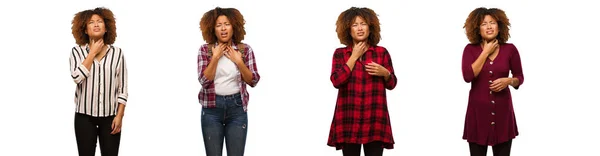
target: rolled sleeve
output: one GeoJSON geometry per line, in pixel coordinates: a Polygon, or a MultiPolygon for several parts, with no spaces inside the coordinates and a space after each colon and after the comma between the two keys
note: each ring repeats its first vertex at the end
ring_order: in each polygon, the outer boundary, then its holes
{"type": "Polygon", "coordinates": [[[204,74],[203,72],[207,67],[209,63],[208,52],[207,53],[208,46],[205,44],[199,49],[197,62],[198,64],[198,79],[200,83],[203,88],[208,88],[212,83],[213,85],[213,80],[208,80],[204,74]]]}
{"type": "Polygon", "coordinates": [[[248,52],[245,54],[247,55],[246,64],[249,69],[252,73],[252,82],[247,84],[251,87],[255,87],[259,81],[260,79],[260,75],[257,68],[255,57],[253,50],[250,46],[246,44],[245,46],[246,46],[248,52]]]}
{"type": "Polygon", "coordinates": [[[397,83],[397,78],[395,75],[395,74],[391,57],[386,48],[384,51],[384,59],[383,65],[390,73],[390,77],[385,83],[385,87],[386,89],[390,90],[394,89],[397,83]]]}
{"type": "Polygon", "coordinates": [[[118,96],[117,94],[118,99],[118,103],[126,105],[125,104],[127,103],[128,95],[128,72],[126,64],[125,58],[121,52],[122,62],[122,63],[120,67],[118,67],[118,73],[119,75],[117,77],[118,87],[117,85],[118,92],[118,96]]]}
{"type": "Polygon", "coordinates": [[[462,59],[462,72],[464,81],[468,83],[472,82],[475,77],[474,72],[471,65],[475,60],[469,47],[469,45],[467,45],[464,49],[462,59]]]}
{"type": "Polygon", "coordinates": [[[79,84],[90,76],[90,72],[82,63],[85,58],[81,57],[78,57],[82,55],[79,50],[76,49],[76,47],[73,47],[72,50],[70,57],[70,62],[71,76],[73,80],[76,84],[79,84]]]}
{"type": "Polygon", "coordinates": [[[334,87],[339,89],[339,88],[348,83],[349,80],[351,75],[351,69],[346,64],[346,60],[344,59],[344,55],[345,51],[343,49],[339,48],[334,53],[333,59],[332,62],[332,67],[330,79],[334,87]]]}
{"type": "Polygon", "coordinates": [[[519,80],[519,84],[513,87],[513,88],[518,89],[522,85],[524,81],[524,77],[522,67],[520,55],[516,47],[513,44],[513,49],[514,49],[509,62],[510,62],[511,73],[513,78],[517,78],[519,80]]]}

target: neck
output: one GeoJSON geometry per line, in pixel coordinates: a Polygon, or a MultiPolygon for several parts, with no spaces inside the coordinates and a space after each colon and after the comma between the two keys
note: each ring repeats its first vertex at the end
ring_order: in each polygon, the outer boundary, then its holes
{"type": "MultiPolygon", "coordinates": [[[[353,40],[353,45],[352,46],[357,44],[358,43],[362,41],[353,40]]],[[[369,42],[364,41],[361,42],[365,42],[368,49],[370,47],[371,45],[367,43],[369,42]]]]}
{"type": "Polygon", "coordinates": [[[232,45],[232,43],[233,42],[229,41],[224,42],[218,41],[218,44],[221,44],[232,45]]]}
{"type": "MultiPolygon", "coordinates": [[[[103,39],[104,38],[94,38],[90,37],[89,40],[88,44],[92,44],[95,40],[96,41],[103,39]]],[[[105,43],[104,43],[105,45],[107,44],[105,43]]]]}

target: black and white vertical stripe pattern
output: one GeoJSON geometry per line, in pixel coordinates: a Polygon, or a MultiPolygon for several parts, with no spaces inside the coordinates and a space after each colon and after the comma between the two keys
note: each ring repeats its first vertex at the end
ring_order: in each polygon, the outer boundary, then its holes
{"type": "Polygon", "coordinates": [[[70,59],[70,64],[71,76],[76,84],[75,100],[76,108],[76,112],[96,117],[103,117],[116,115],[118,106],[118,104],[126,104],[128,95],[127,88],[127,69],[124,57],[120,48],[110,45],[106,54],[100,61],[94,60],[89,70],[82,64],[83,60],[88,56],[89,51],[89,47],[87,46],[76,46],[72,48],[70,59]]]}

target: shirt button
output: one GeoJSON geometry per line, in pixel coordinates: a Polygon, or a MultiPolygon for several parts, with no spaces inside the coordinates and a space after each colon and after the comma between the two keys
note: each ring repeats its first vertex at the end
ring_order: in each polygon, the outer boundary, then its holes
{"type": "Polygon", "coordinates": [[[492,84],[494,82],[491,80],[489,80],[489,83],[492,84]]]}
{"type": "Polygon", "coordinates": [[[493,65],[493,62],[490,62],[490,65],[493,65]]]}
{"type": "Polygon", "coordinates": [[[494,72],[490,71],[488,72],[491,74],[494,72]]]}
{"type": "Polygon", "coordinates": [[[495,122],[491,122],[491,125],[495,125],[495,122]]]}
{"type": "Polygon", "coordinates": [[[493,112],[490,114],[495,115],[495,113],[493,112]]]}
{"type": "Polygon", "coordinates": [[[490,91],[489,94],[492,94],[492,91],[490,91]]]}
{"type": "Polygon", "coordinates": [[[495,101],[492,100],[491,103],[494,104],[495,104],[495,101]]]}

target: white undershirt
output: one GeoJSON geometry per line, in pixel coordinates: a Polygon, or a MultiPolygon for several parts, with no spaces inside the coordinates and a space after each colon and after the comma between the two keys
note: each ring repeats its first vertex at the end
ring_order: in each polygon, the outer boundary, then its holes
{"type": "Polygon", "coordinates": [[[215,80],[214,81],[215,89],[215,93],[218,95],[229,95],[233,94],[238,93],[240,92],[239,81],[238,79],[240,75],[239,71],[235,64],[231,60],[224,56],[223,56],[217,61],[219,61],[216,68],[215,80]]]}

